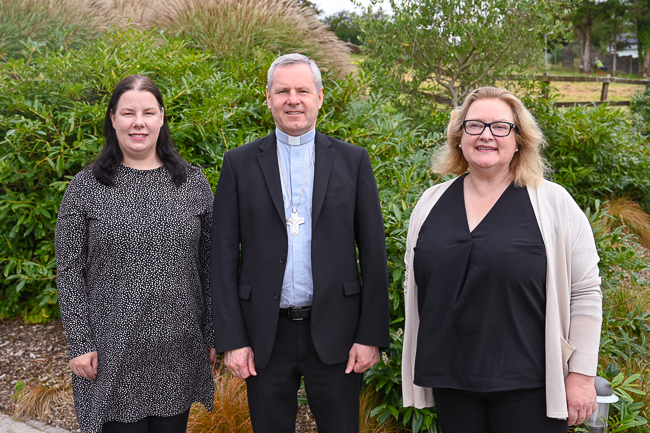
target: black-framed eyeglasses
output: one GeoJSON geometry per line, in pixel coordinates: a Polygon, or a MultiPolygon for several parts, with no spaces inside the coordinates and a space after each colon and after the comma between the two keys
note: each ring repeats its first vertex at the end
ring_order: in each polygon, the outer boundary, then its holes
{"type": "Polygon", "coordinates": [[[489,128],[492,134],[497,137],[505,137],[509,135],[513,129],[517,131],[516,125],[508,122],[496,122],[488,123],[478,120],[463,120],[463,126],[466,133],[470,135],[478,135],[482,134],[486,127],[490,127],[489,128]]]}

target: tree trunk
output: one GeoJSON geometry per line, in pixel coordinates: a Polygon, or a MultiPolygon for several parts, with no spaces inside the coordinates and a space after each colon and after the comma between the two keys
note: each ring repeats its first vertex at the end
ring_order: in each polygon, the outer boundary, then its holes
{"type": "Polygon", "coordinates": [[[582,72],[584,70],[583,59],[582,59],[584,51],[584,33],[581,27],[577,27],[574,29],[578,32],[580,51],[580,63],[579,67],[582,72]]]}
{"type": "Polygon", "coordinates": [[[459,107],[459,90],[455,88],[452,89],[454,90],[449,90],[449,91],[451,98],[451,106],[454,108],[459,107]]]}
{"type": "Polygon", "coordinates": [[[592,69],[591,50],[591,22],[587,22],[584,29],[584,45],[582,49],[582,55],[583,73],[590,73],[594,70],[592,69]]]}
{"type": "Polygon", "coordinates": [[[645,55],[645,59],[643,67],[643,76],[645,77],[649,77],[650,75],[650,47],[647,47],[646,50],[645,55]]]}
{"type": "Polygon", "coordinates": [[[615,12],[614,19],[614,35],[613,54],[613,61],[612,76],[616,76],[617,66],[617,16],[615,12]]]}

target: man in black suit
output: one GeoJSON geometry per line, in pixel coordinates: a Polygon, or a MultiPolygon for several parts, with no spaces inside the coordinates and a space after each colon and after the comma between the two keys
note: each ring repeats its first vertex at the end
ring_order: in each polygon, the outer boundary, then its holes
{"type": "Polygon", "coordinates": [[[275,60],[268,72],[267,101],[276,125],[275,133],[227,152],[224,157],[214,203],[211,260],[211,281],[216,350],[223,353],[226,367],[239,378],[246,379],[251,420],[255,432],[293,433],[297,409],[297,391],[303,376],[310,406],[320,433],[359,432],[359,397],[364,372],[379,360],[379,347],[389,347],[388,277],[383,220],[373,170],[366,150],[319,133],[315,129],[318,112],[323,102],[323,89],[319,70],[314,62],[299,54],[289,54],[275,60]]]}

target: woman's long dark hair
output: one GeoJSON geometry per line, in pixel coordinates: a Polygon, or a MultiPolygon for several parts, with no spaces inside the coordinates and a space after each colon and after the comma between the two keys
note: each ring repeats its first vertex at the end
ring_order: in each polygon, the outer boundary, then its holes
{"type": "MultiPolygon", "coordinates": [[[[112,123],[111,114],[115,112],[119,100],[124,93],[133,90],[150,92],[156,99],[161,111],[164,110],[161,92],[153,81],[145,75],[131,75],[120,81],[114,89],[105,115],[104,128],[105,143],[101,152],[92,165],[92,170],[97,180],[104,185],[112,186],[114,182],[114,174],[123,161],[123,155],[117,139],[117,135],[112,123]]],[[[186,168],[187,164],[182,158],[174,147],[167,122],[166,113],[165,113],[162,126],[159,133],[156,145],[156,152],[161,161],[166,165],[172,177],[174,183],[177,187],[183,184],[187,179],[186,168]]]]}

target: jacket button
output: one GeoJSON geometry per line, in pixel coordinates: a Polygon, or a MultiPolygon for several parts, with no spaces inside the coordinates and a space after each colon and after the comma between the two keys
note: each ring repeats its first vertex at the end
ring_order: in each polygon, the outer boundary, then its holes
{"type": "Polygon", "coordinates": [[[276,300],[280,298],[280,293],[278,292],[276,292],[274,296],[275,301],[276,300]]]}
{"type": "Polygon", "coordinates": [[[286,262],[286,259],[283,255],[280,259],[280,263],[283,264],[286,262]]]}

